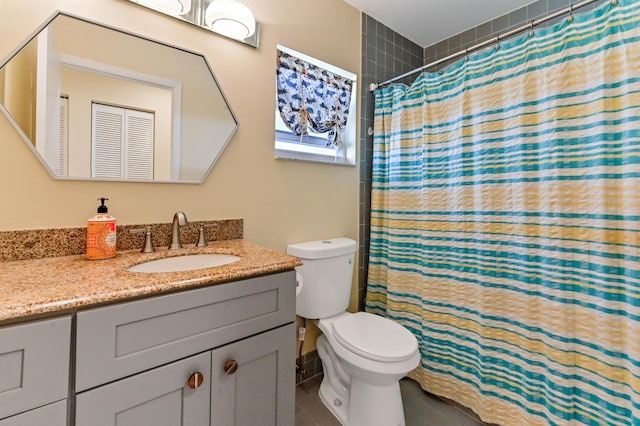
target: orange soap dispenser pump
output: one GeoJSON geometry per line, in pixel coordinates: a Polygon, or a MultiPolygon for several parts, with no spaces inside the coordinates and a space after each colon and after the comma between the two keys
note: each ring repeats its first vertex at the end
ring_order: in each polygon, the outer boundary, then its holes
{"type": "Polygon", "coordinates": [[[101,204],[97,209],[97,214],[88,220],[87,229],[86,255],[87,259],[102,259],[116,256],[116,218],[108,214],[108,208],[104,203],[109,198],[99,197],[101,204]]]}

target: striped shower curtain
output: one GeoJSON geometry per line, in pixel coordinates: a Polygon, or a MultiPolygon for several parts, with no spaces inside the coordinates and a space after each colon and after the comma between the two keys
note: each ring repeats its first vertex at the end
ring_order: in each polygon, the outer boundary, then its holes
{"type": "Polygon", "coordinates": [[[397,320],[419,338],[422,364],[410,374],[425,390],[454,400],[474,410],[485,421],[508,425],[640,425],[640,0],[619,0],[486,50],[462,60],[439,73],[421,75],[411,86],[393,85],[376,91],[370,259],[366,310],[397,320]]]}

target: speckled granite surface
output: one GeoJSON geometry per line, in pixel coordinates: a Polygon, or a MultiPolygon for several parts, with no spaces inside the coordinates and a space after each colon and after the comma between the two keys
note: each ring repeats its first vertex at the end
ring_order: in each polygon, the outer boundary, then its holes
{"type": "MultiPolygon", "coordinates": [[[[0,262],[84,254],[86,249],[86,227],[80,228],[69,228],[13,231],[0,231],[0,262]]],[[[239,239],[243,238],[243,219],[226,219],[222,220],[194,221],[180,228],[182,242],[195,244],[198,238],[198,228],[201,223],[207,224],[205,230],[208,241],[239,239]]],[[[143,248],[144,234],[129,232],[136,229],[144,229],[147,225],[152,227],[153,242],[156,247],[169,246],[171,237],[171,223],[162,223],[158,224],[117,225],[117,250],[122,251],[143,248]]]]}
{"type": "Polygon", "coordinates": [[[178,251],[168,251],[166,247],[157,248],[155,253],[143,254],[136,250],[120,251],[116,257],[102,260],[87,260],[80,255],[0,262],[0,325],[16,322],[39,316],[67,312],[96,305],[191,288],[290,270],[301,264],[300,259],[268,249],[241,239],[212,241],[207,248],[197,248],[191,244],[178,251]],[[167,257],[195,253],[219,253],[232,254],[242,258],[237,262],[217,267],[192,271],[150,274],[129,272],[128,268],[142,262],[167,257]]]}

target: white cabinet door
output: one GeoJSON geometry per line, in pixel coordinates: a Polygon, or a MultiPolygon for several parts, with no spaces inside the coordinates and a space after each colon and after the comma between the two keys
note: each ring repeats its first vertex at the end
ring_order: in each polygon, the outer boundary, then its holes
{"type": "Polygon", "coordinates": [[[295,414],[295,324],[291,324],[257,335],[212,351],[211,426],[293,426],[295,414]]]}
{"type": "Polygon", "coordinates": [[[23,324],[0,327],[0,420],[68,397],[71,320],[69,316],[59,318],[30,322],[23,324]]]}
{"type": "Polygon", "coordinates": [[[211,383],[210,365],[211,360],[210,352],[201,354],[90,390],[77,395],[76,404],[76,426],[201,426],[209,426],[210,387],[211,383]],[[196,373],[202,373],[202,379],[197,382],[195,390],[190,387],[189,380],[196,373]]]}

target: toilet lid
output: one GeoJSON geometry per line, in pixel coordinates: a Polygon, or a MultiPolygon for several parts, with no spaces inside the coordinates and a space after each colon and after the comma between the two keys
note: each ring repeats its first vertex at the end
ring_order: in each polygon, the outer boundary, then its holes
{"type": "Polygon", "coordinates": [[[404,327],[390,320],[377,315],[363,312],[359,312],[342,317],[333,323],[334,336],[339,343],[354,353],[373,360],[387,362],[396,362],[408,359],[415,353],[418,347],[416,338],[404,327]]]}

